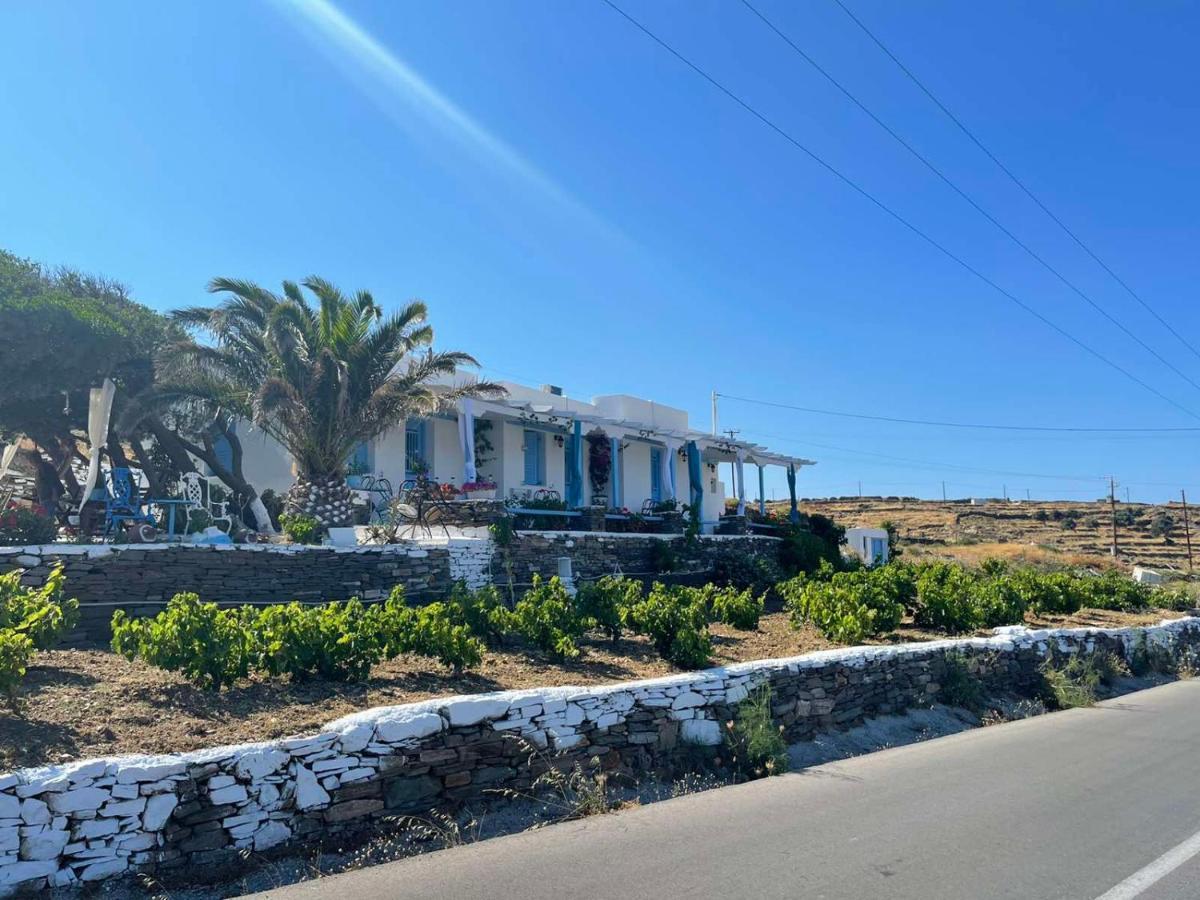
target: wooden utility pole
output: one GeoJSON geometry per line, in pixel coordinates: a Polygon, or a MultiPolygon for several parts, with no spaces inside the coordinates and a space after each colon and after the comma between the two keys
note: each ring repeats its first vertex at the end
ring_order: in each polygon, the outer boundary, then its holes
{"type": "Polygon", "coordinates": [[[1112,530],[1112,536],[1111,555],[1115,558],[1118,554],[1118,544],[1115,495],[1115,480],[1113,476],[1110,476],[1110,503],[1112,530]]]}
{"type": "Polygon", "coordinates": [[[1189,568],[1189,573],[1193,572],[1193,562],[1192,549],[1190,537],[1190,528],[1188,514],[1188,510],[1185,490],[1181,490],[1181,496],[1185,534],[1189,568]]]}
{"type": "Polygon", "coordinates": [[[946,484],[943,480],[941,484],[942,486],[942,494],[943,502],[946,502],[947,497],[946,494],[946,484]]]}

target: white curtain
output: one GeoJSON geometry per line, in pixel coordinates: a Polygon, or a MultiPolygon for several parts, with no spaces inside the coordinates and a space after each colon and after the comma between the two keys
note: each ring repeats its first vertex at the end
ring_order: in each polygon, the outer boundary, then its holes
{"type": "Polygon", "coordinates": [[[111,380],[106,378],[101,388],[93,388],[89,393],[88,435],[90,447],[90,459],[87,478],[81,499],[80,510],[88,501],[99,479],[101,451],[108,434],[110,417],[115,391],[115,385],[111,380]]]}
{"type": "Polygon", "coordinates": [[[737,507],[737,515],[741,516],[745,515],[745,496],[744,473],[744,458],[745,454],[743,449],[739,447],[736,451],[736,489],[738,502],[737,507]]]}
{"type": "Polygon", "coordinates": [[[665,449],[661,458],[661,480],[666,500],[677,500],[677,490],[675,470],[675,455],[679,447],[678,443],[667,439],[665,449]]]}
{"type": "Polygon", "coordinates": [[[14,460],[19,448],[20,443],[25,437],[21,434],[14,437],[13,442],[6,446],[0,458],[0,482],[5,478],[14,460]]]}
{"type": "Polygon", "coordinates": [[[473,404],[471,398],[466,398],[462,402],[458,415],[458,427],[461,447],[464,459],[464,483],[477,481],[477,473],[475,457],[475,450],[473,404]]]}

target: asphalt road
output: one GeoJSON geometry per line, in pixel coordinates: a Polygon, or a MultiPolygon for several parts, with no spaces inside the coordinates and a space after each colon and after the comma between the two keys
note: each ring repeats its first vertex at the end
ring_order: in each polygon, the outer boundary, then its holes
{"type": "Polygon", "coordinates": [[[739,786],[725,788],[312,881],[257,895],[288,900],[398,898],[561,900],[565,898],[839,898],[1080,898],[1084,900],[1197,900],[1200,890],[1200,680],[1175,683],[1086,708],[980,729],[739,786]]]}

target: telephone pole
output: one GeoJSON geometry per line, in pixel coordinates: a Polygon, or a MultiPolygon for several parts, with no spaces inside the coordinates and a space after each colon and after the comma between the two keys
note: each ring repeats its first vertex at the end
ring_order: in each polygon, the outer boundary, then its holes
{"type": "Polygon", "coordinates": [[[944,503],[947,499],[946,492],[946,484],[944,480],[941,482],[942,490],[942,497],[944,503]]]}
{"type": "Polygon", "coordinates": [[[862,483],[860,479],[858,482],[858,497],[861,499],[863,495],[862,490],[862,483]]]}
{"type": "Polygon", "coordinates": [[[1185,490],[1181,490],[1181,496],[1186,545],[1187,549],[1189,569],[1190,574],[1193,570],[1193,566],[1192,549],[1190,537],[1190,528],[1188,516],[1188,511],[1185,490]]]}
{"type": "Polygon", "coordinates": [[[1110,475],[1110,504],[1111,516],[1112,536],[1111,555],[1115,558],[1118,554],[1118,543],[1115,492],[1116,485],[1114,477],[1110,475]]]}
{"type": "Polygon", "coordinates": [[[711,432],[714,437],[718,434],[718,395],[714,388],[711,394],[711,432]]]}
{"type": "MultiPolygon", "coordinates": [[[[734,491],[735,496],[737,496],[738,485],[737,482],[737,465],[736,460],[731,460],[731,485],[734,491]]],[[[732,443],[736,436],[741,430],[729,428],[731,429],[725,429],[723,433],[727,435],[732,443]]],[[[714,405],[715,403],[715,393],[714,391],[714,405]]]]}

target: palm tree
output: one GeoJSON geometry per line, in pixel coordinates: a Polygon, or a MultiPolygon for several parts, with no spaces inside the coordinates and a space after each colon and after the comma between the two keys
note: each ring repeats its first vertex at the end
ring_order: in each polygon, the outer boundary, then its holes
{"type": "Polygon", "coordinates": [[[499,385],[480,381],[454,385],[443,384],[462,367],[478,365],[466,352],[432,350],[433,335],[424,302],[413,301],[388,318],[366,290],[347,297],[327,280],[313,276],[301,282],[316,301],[312,302],[295,282],[285,281],[280,296],[250,281],[214,278],[208,291],[227,295],[218,306],[181,309],[172,316],[190,335],[170,347],[164,357],[166,383],[157,390],[160,397],[197,401],[253,423],[284,446],[295,462],[298,480],[287,495],[286,510],[311,515],[327,526],[350,525],[351,511],[345,464],[358,442],[372,439],[410,416],[424,416],[451,407],[459,398],[502,395],[499,385]]]}

